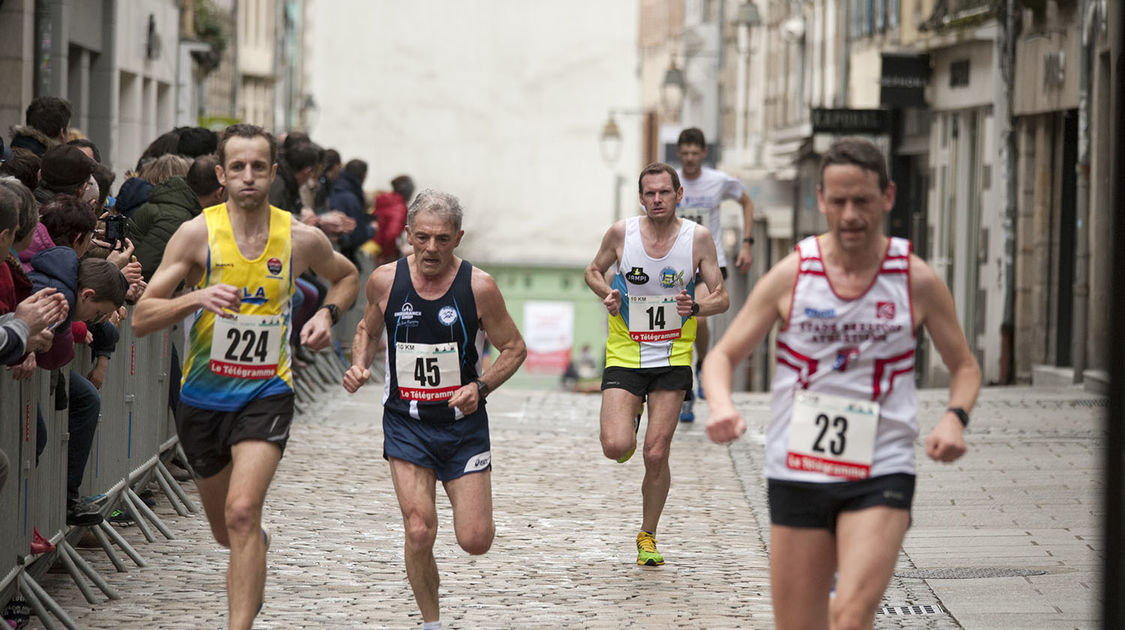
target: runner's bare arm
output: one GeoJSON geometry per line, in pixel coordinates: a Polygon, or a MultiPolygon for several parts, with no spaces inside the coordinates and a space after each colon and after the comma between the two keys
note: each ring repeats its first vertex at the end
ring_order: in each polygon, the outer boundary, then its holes
{"type": "MultiPolygon", "coordinates": [[[[325,299],[325,304],[335,304],[341,312],[348,310],[354,302],[358,289],[358,272],[354,265],[343,255],[334,251],[327,237],[322,231],[294,220],[292,224],[292,232],[295,254],[300,257],[300,263],[293,271],[294,275],[299,275],[308,267],[331,284],[325,299]]],[[[326,347],[331,341],[332,319],[328,310],[322,308],[307,322],[301,331],[300,342],[315,350],[326,347]]]]}
{"type": "Polygon", "coordinates": [[[624,243],[625,221],[618,221],[605,233],[600,247],[592,262],[587,267],[584,275],[586,283],[598,297],[602,299],[610,315],[614,316],[619,312],[621,301],[620,292],[612,289],[605,279],[605,273],[614,263],[620,259],[620,251],[624,243]]]}
{"type": "MultiPolygon", "coordinates": [[[[744,229],[743,234],[744,239],[752,237],[754,205],[751,199],[747,193],[743,192],[739,200],[743,210],[744,229]]],[[[740,246],[739,252],[736,259],[736,265],[740,273],[744,273],[748,272],[752,261],[752,244],[742,240],[740,246]]]]}
{"type": "Polygon", "coordinates": [[[369,368],[376,355],[380,338],[384,329],[383,315],[394,277],[395,262],[378,267],[369,277],[365,290],[367,305],[363,319],[358,323],[352,345],[352,364],[345,374],[343,384],[346,391],[353,392],[366,383],[370,376],[369,368]]]}
{"type": "Polygon", "coordinates": [[[737,413],[731,398],[732,375],[734,368],[765,340],[776,322],[786,317],[799,259],[795,253],[782,260],[759,280],[741,309],[722,336],[708,354],[703,364],[702,379],[711,414],[706,430],[713,441],[723,443],[734,440],[746,430],[745,420],[737,413]]]}
{"type": "MultiPolygon", "coordinates": [[[[970,412],[979,393],[981,379],[980,370],[957,319],[955,306],[949,290],[929,265],[916,255],[911,255],[911,298],[915,309],[916,325],[924,325],[950,374],[950,388],[949,407],[958,407],[970,412]]],[[[927,456],[937,461],[953,462],[968,450],[963,437],[964,428],[956,414],[947,411],[925,440],[927,456]]]]}
{"type": "MultiPolygon", "coordinates": [[[[696,265],[708,290],[707,294],[700,297],[700,287],[696,287],[696,298],[694,302],[699,304],[699,315],[713,315],[725,312],[729,307],[729,295],[726,290],[721,271],[718,264],[717,255],[711,233],[707,228],[700,226],[695,228],[693,239],[693,250],[696,254],[696,265]]],[[[678,304],[678,311],[681,316],[689,315],[692,301],[690,297],[686,302],[687,312],[683,312],[684,304],[678,304]]]]}
{"type": "Polygon", "coordinates": [[[176,298],[170,297],[183,280],[190,286],[197,282],[204,270],[201,260],[201,252],[207,247],[207,230],[205,219],[200,215],[180,226],[168,242],[161,264],[152,277],[133,314],[132,329],[138,337],[166,328],[201,308],[222,316],[226,311],[237,312],[241,302],[238,288],[225,284],[216,284],[201,290],[189,291],[176,298]]]}
{"type": "MultiPolygon", "coordinates": [[[[478,312],[479,326],[487,335],[490,342],[499,352],[489,369],[478,378],[490,390],[494,390],[510,378],[526,358],[526,346],[521,334],[508,312],[504,299],[493,278],[484,271],[473,267],[472,286],[478,312]]],[[[480,402],[480,391],[474,382],[460,388],[449,401],[449,406],[459,408],[465,415],[475,411],[480,402]]]]}

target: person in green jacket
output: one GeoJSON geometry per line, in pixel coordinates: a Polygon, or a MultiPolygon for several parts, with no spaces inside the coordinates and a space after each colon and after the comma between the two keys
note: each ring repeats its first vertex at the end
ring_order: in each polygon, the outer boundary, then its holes
{"type": "Polygon", "coordinates": [[[163,181],[155,186],[147,202],[134,213],[133,218],[136,224],[137,234],[131,236],[135,246],[135,254],[142,267],[142,273],[146,283],[161,263],[166,244],[181,224],[200,214],[203,208],[222,203],[226,196],[226,189],[219,184],[215,169],[217,161],[214,155],[208,154],[196,158],[185,177],[176,176],[163,181]]]}

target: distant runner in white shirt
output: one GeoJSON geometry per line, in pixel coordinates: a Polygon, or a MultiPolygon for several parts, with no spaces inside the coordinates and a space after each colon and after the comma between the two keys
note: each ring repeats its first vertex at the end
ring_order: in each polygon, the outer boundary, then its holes
{"type": "MultiPolygon", "coordinates": [[[[681,167],[677,171],[685,193],[677,208],[677,216],[691,220],[709,229],[714,240],[723,279],[727,278],[727,259],[721,242],[720,205],[724,199],[736,200],[742,205],[744,232],[735,264],[740,273],[748,273],[752,260],[753,203],[739,180],[727,174],[702,165],[707,155],[705,136],[701,130],[693,127],[683,130],[678,137],[677,146],[681,167]]],[[[697,366],[701,365],[706,356],[710,342],[709,328],[705,317],[697,317],[698,325],[695,344],[697,349],[697,366]]],[[[694,422],[693,402],[690,391],[682,406],[680,417],[681,422],[694,422]]],[[[698,391],[701,398],[703,392],[701,385],[698,391]]]]}

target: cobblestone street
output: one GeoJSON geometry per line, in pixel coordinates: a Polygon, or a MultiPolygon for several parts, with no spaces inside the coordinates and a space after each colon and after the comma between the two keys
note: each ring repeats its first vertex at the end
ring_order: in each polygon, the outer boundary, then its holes
{"type": "MultiPolygon", "coordinates": [[[[703,433],[704,418],[679,428],[672,452],[673,484],[658,536],[667,563],[658,569],[637,567],[633,540],[640,523],[641,454],[623,466],[602,457],[598,443],[597,396],[501,390],[490,398],[496,538],[490,553],[472,558],[456,547],[448,502],[439,490],[439,528],[436,556],[442,579],[442,619],[451,628],[771,628],[765,500],[759,459],[768,398],[747,394],[738,399],[752,424],[746,436],[733,447],[714,446],[703,433]]],[[[877,616],[876,628],[1094,628],[1098,569],[1099,401],[1080,392],[1040,393],[1030,405],[1026,390],[986,390],[975,415],[968,459],[952,467],[922,462],[913,525],[884,604],[892,608],[877,616]],[[921,579],[910,572],[942,569],[1039,570],[1041,575],[972,579],[921,579]]],[[[256,628],[401,628],[421,626],[403,568],[401,523],[386,463],[382,459],[378,384],[350,397],[341,395],[295,421],[292,439],[267,501],[266,520],[273,534],[265,606],[256,628]]],[[[146,543],[135,526],[119,529],[150,564],[119,575],[99,548],[82,552],[124,597],[89,607],[65,574],[47,576],[42,584],[84,628],[222,628],[225,620],[224,573],[227,553],[211,541],[203,516],[178,517],[160,493],[157,509],[177,538],[146,543]]],[[[922,416],[940,406],[940,392],[925,393],[922,416]]]]}

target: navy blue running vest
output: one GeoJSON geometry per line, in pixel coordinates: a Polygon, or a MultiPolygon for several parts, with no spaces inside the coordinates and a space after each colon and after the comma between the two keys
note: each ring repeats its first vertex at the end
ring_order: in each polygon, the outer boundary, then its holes
{"type": "MultiPolygon", "coordinates": [[[[459,365],[459,383],[441,383],[449,387],[466,385],[477,378],[480,359],[476,342],[478,334],[477,311],[471,285],[472,265],[463,260],[450,287],[444,295],[434,300],[423,299],[415,291],[406,257],[398,260],[394,279],[384,315],[384,320],[388,337],[385,409],[400,415],[433,422],[450,422],[456,419],[455,410],[447,405],[448,398],[432,401],[403,399],[401,388],[426,387],[426,378],[433,379],[438,372],[423,358],[405,358],[412,364],[399,366],[398,344],[456,344],[456,360],[459,365]],[[399,383],[399,367],[411,374],[410,382],[399,383]]],[[[484,413],[484,400],[480,405],[470,417],[484,413]]],[[[428,386],[436,386],[432,379],[428,386]]]]}

